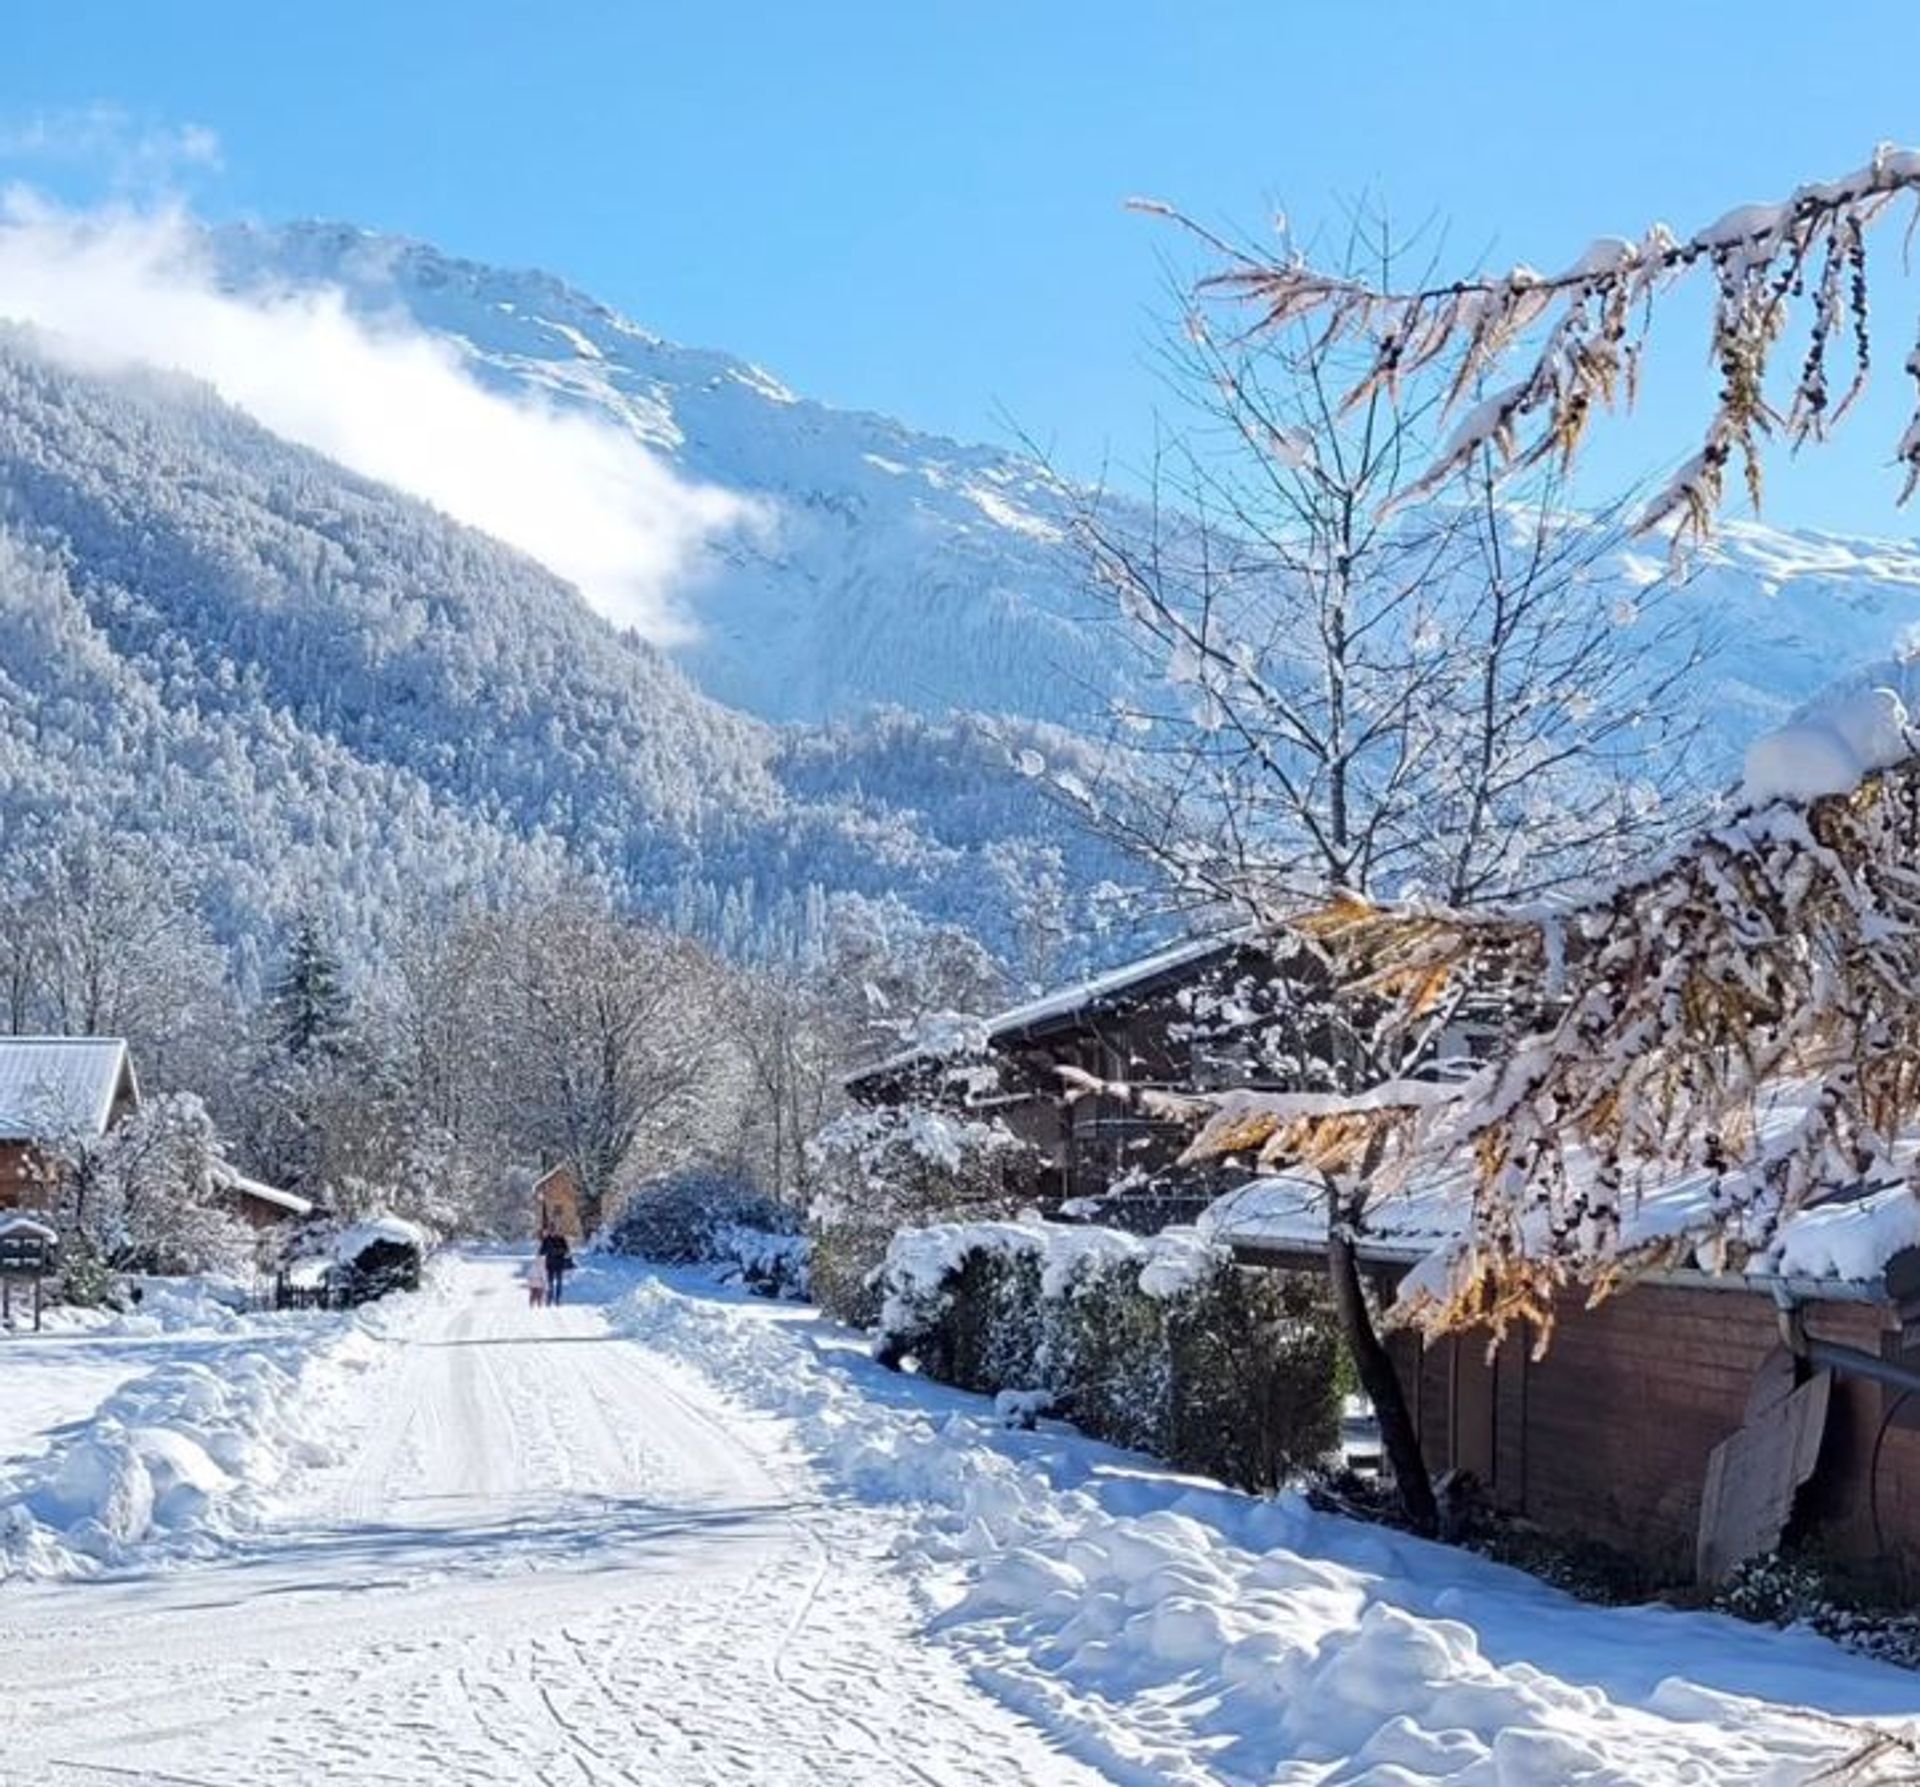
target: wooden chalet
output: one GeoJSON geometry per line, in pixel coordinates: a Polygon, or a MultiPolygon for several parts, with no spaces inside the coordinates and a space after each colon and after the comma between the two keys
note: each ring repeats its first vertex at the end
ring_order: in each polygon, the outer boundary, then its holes
{"type": "MultiPolygon", "coordinates": [[[[1740,1560],[1801,1537],[1912,1595],[1920,1584],[1920,1246],[1899,1244],[1915,1227],[1912,1190],[1901,1184],[1841,1191],[1795,1218],[1783,1234],[1782,1268],[1742,1274],[1670,1269],[1633,1282],[1593,1307],[1578,1286],[1559,1297],[1549,1347],[1535,1358],[1536,1333],[1515,1330],[1491,1358],[1486,1334],[1475,1330],[1427,1343],[1405,1328],[1386,1336],[1433,1472],[1468,1476],[1495,1509],[1566,1537],[1598,1541],[1666,1576],[1720,1580],[1740,1560]],[[1891,1239],[1876,1251],[1860,1242],[1873,1234],[1891,1239]]],[[[1324,1268],[1325,1213],[1315,1186],[1285,1176],[1255,1181],[1210,1210],[1205,1226],[1249,1265],[1318,1272],[1324,1268]]],[[[1392,1305],[1407,1275],[1464,1233],[1463,1189],[1458,1182],[1383,1198],[1359,1247],[1382,1306],[1392,1305]]]]}
{"type": "MultiPolygon", "coordinates": [[[[1192,1132],[1142,1111],[1138,1100],[1105,1093],[1064,1097],[1061,1069],[1072,1068],[1110,1085],[1188,1092],[1244,1087],[1268,1090],[1325,1089],[1336,1046],[1325,1027],[1327,974],[1319,959],[1303,950],[1284,962],[1246,931],[1190,940],[996,1015],[977,1031],[967,1052],[923,1048],[903,1052],[849,1075],[844,1084],[856,1102],[870,1106],[920,1104],[997,1117],[1048,1160],[1052,1202],[1109,1198],[1102,1218],[1148,1229],[1195,1215],[1222,1187],[1203,1169],[1170,1174],[1192,1132]],[[1134,1196],[1125,1188],[1154,1180],[1151,1190],[1134,1196]]],[[[1463,1024],[1435,1039],[1436,1062],[1478,1050],[1483,1040],[1475,1027],[1463,1024]]]]}
{"type": "Polygon", "coordinates": [[[38,1036],[0,1036],[0,1209],[43,1209],[49,1202],[53,1184],[52,1150],[62,1141],[100,1137],[139,1105],[139,1090],[127,1044],[118,1038],[38,1036]]]}
{"type": "MultiPolygon", "coordinates": [[[[50,1210],[58,1187],[57,1151],[64,1142],[98,1139],[139,1108],[142,1099],[130,1052],[122,1038],[0,1035],[0,1210],[50,1210]]],[[[221,1161],[213,1170],[214,1188],[257,1235],[312,1213],[313,1201],[245,1175],[221,1161]]]]}
{"type": "Polygon", "coordinates": [[[242,1221],[257,1234],[263,1234],[311,1215],[315,1207],[313,1200],[245,1175],[222,1163],[213,1172],[215,1187],[242,1221]]]}
{"type": "Polygon", "coordinates": [[[584,1239],[578,1178],[571,1167],[563,1163],[547,1170],[536,1179],[532,1188],[534,1231],[539,1237],[557,1233],[573,1244],[580,1244],[584,1239]]]}

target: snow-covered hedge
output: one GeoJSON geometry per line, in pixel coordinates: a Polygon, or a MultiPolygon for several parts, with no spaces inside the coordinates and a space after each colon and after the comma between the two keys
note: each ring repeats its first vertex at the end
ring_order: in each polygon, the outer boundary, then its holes
{"type": "Polygon", "coordinates": [[[693,1168],[644,1184],[631,1195],[610,1230],[609,1243],[615,1251],[665,1264],[713,1266],[764,1296],[803,1298],[808,1290],[808,1244],[798,1212],[728,1174],[693,1168]]]}
{"type": "Polygon", "coordinates": [[[1042,1391],[1085,1431],[1244,1487],[1272,1489],[1329,1456],[1338,1438],[1337,1338],[1321,1285],[1309,1277],[1239,1269],[1228,1251],[1186,1229],[1148,1239],[1100,1228],[1024,1220],[935,1225],[898,1234],[881,1273],[880,1354],[896,1362],[910,1356],[932,1377],[983,1393],[1042,1391]]]}
{"type": "Polygon", "coordinates": [[[902,1106],[849,1111],[822,1130],[809,1147],[819,1184],[811,1215],[813,1295],[825,1310],[854,1326],[871,1326],[881,1313],[878,1274],[897,1232],[938,1219],[1006,1215],[1033,1203],[1042,1163],[1036,1153],[1002,1124],[925,1108],[902,1106]]]}

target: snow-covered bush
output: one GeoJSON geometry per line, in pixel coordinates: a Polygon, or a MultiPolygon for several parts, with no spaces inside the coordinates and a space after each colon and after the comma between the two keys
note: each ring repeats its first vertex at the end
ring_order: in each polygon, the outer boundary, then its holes
{"type": "Polygon", "coordinates": [[[1330,1455],[1338,1439],[1337,1336],[1323,1287],[1309,1276],[1242,1270],[1227,1251],[1183,1230],[1146,1240],[1116,1231],[1035,1221],[940,1225],[899,1234],[882,1273],[881,1356],[897,1361],[910,1354],[926,1374],[980,1393],[1042,1391],[1085,1431],[1244,1487],[1271,1490],[1330,1455]]]}
{"type": "Polygon", "coordinates": [[[607,1238],[614,1251],[667,1264],[717,1266],[764,1296],[791,1297],[805,1296],[807,1285],[807,1249],[800,1213],[734,1176],[712,1169],[690,1168],[641,1185],[627,1199],[607,1238]]]}
{"type": "Polygon", "coordinates": [[[1875,1595],[1863,1595],[1861,1582],[1813,1557],[1772,1552],[1743,1562],[1714,1599],[1716,1609],[1760,1624],[1808,1627],[1850,1650],[1908,1668],[1920,1668],[1920,1613],[1872,1602],[1885,1600],[1891,1581],[1877,1581],[1875,1595]]]}
{"type": "Polygon", "coordinates": [[[77,1137],[58,1147],[56,1223],[64,1238],[62,1290],[71,1301],[97,1301],[116,1273],[127,1271],[173,1274],[245,1270],[252,1249],[248,1230],[220,1201],[214,1170],[220,1158],[213,1124],[201,1100],[186,1093],[154,1098],[100,1137],[77,1137]]]}
{"type": "Polygon", "coordinates": [[[913,1106],[850,1110],[818,1133],[809,1152],[819,1188],[811,1210],[813,1296],[829,1313],[856,1326],[870,1326],[880,1318],[881,1293],[876,1278],[895,1235],[904,1228],[964,1215],[979,1218],[1012,1213],[1034,1202],[1041,1162],[1037,1153],[1002,1124],[913,1106]]]}
{"type": "Polygon", "coordinates": [[[389,1213],[361,1220],[337,1235],[332,1242],[332,1281],[343,1304],[357,1305],[378,1299],[396,1291],[418,1291],[429,1237],[418,1225],[389,1213]]]}

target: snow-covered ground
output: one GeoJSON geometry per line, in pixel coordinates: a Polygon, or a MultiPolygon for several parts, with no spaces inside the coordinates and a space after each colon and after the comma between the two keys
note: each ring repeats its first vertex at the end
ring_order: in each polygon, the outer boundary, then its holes
{"type": "MultiPolygon", "coordinates": [[[[289,1470],[286,1445],[228,1451],[241,1518],[203,1521],[207,1544],[130,1540],[107,1567],[83,1551],[0,1587],[0,1778],[54,1783],[449,1782],[1340,1782],[1796,1782],[1852,1743],[1851,1721],[1920,1715],[1920,1678],[1847,1656],[1819,1641],[1700,1616],[1587,1609],[1524,1577],[1439,1548],[1174,1477],[1058,1429],[1005,1431],[983,1401],[879,1370],[851,1337],[800,1308],[742,1302],[626,1264],[596,1263],[577,1282],[587,1301],[553,1312],[526,1309],[511,1260],[472,1254],[368,1326],[314,1326],[280,1339],[278,1432],[312,1441],[305,1465],[289,1470]]],[[[0,1472],[41,1473],[147,1385],[145,1417],[163,1425],[168,1350],[261,1342],[258,1335],[150,1336],[151,1370],[123,1381],[105,1353],[65,1404],[43,1384],[34,1403],[68,1431],[33,1437],[0,1472]]],[[[41,1380],[98,1340],[77,1336],[32,1350],[0,1341],[0,1386],[22,1358],[41,1380]]]]}

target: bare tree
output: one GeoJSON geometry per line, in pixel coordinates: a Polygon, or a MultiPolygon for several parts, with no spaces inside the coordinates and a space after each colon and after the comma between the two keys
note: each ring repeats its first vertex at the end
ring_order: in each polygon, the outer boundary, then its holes
{"type": "MultiPolygon", "coordinates": [[[[1660,584],[1613,610],[1596,606],[1586,585],[1620,538],[1612,527],[1561,513],[1550,480],[1519,502],[1499,490],[1489,455],[1445,500],[1402,501],[1428,461],[1440,391],[1379,381],[1345,404],[1355,367],[1339,342],[1303,328],[1226,341],[1193,327],[1174,359],[1195,420],[1162,449],[1145,523],[1130,506],[1091,503],[1079,521],[1095,584],[1119,618],[1145,693],[1119,702],[1108,762],[1097,780],[1055,779],[1084,819],[1159,867],[1188,898],[1242,912],[1270,932],[1334,898],[1418,892],[1457,908],[1495,897],[1543,897],[1666,839],[1692,815],[1694,725],[1673,700],[1703,648],[1660,584]]],[[[1350,1354],[1376,1407],[1409,1519],[1430,1529],[1436,1516],[1414,1425],[1369,1313],[1357,1255],[1374,1181],[1365,1161],[1325,1173],[1329,1271],[1350,1354]]],[[[1317,1090],[1349,1094],[1416,1074],[1464,994],[1450,986],[1419,1029],[1379,1026],[1377,1009],[1335,998],[1324,970],[1302,983],[1316,989],[1317,1090]]],[[[1392,267],[1391,236],[1362,217],[1349,240],[1349,263],[1392,267]]]]}
{"type": "Polygon", "coordinates": [[[496,955],[506,1033],[501,1119],[527,1148],[546,1159],[570,1164],[580,1180],[583,1222],[596,1228],[643,1147],[682,1152],[715,1054],[716,975],[710,958],[691,941],[645,924],[623,921],[587,900],[507,914],[495,921],[496,955]]]}
{"type": "Polygon", "coordinates": [[[158,1088],[179,1087],[203,1076],[234,1013],[222,957],[199,913],[199,889],[193,876],[163,847],[139,836],[102,834],[80,825],[22,849],[11,866],[12,891],[0,908],[9,938],[0,956],[10,1029],[41,1029],[74,1035],[120,1035],[134,1044],[146,1078],[158,1088]]]}
{"type": "Polygon", "coordinates": [[[815,981],[794,973],[738,970],[728,977],[721,1010],[726,1045],[744,1073],[734,1151],[751,1178],[777,1196],[805,1208],[811,1197],[814,1165],[808,1142],[835,1112],[840,1100],[839,1077],[846,1066],[852,1028],[815,981]]]}

